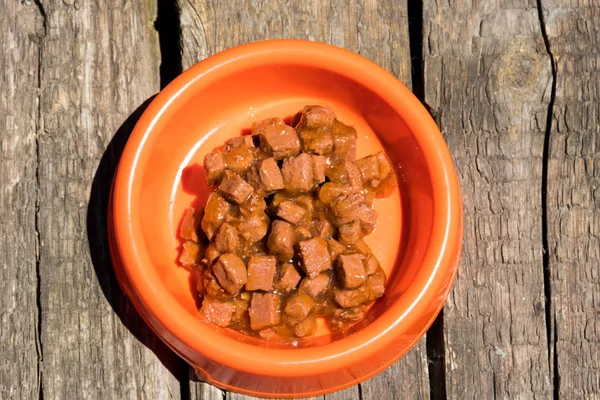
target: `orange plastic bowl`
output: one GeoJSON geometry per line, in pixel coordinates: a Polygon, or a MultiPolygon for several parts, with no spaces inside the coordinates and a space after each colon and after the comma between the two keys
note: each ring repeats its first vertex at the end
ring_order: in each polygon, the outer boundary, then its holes
{"type": "Polygon", "coordinates": [[[319,43],[286,40],[252,43],[224,51],[197,64],[178,77],[154,99],[137,124],[124,150],[115,179],[110,218],[113,261],[121,284],[145,320],[169,346],[192,365],[202,379],[229,390],[268,397],[291,397],[319,395],[348,387],[377,374],[402,356],[423,336],[443,305],[455,276],[462,239],[462,210],[458,183],[449,152],[438,129],[426,110],[407,88],[379,66],[349,51],[319,43]],[[198,299],[193,289],[194,277],[176,262],[179,250],[178,227],[185,208],[194,205],[202,207],[208,193],[203,177],[202,161],[205,154],[251,126],[252,122],[274,116],[289,117],[307,104],[320,104],[332,107],[340,120],[355,127],[359,133],[358,158],[384,148],[395,165],[399,189],[388,198],[375,200],[380,222],[367,241],[389,276],[386,294],[374,304],[365,320],[351,334],[337,338],[322,329],[320,334],[291,347],[248,337],[204,322],[198,315],[198,299]]]}

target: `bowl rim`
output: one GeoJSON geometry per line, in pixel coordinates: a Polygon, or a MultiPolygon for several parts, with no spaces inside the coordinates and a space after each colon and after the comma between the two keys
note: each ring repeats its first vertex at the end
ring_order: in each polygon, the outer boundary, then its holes
{"type": "Polygon", "coordinates": [[[113,208],[115,237],[124,270],[141,305],[166,332],[193,351],[227,367],[259,375],[290,377],[312,375],[334,371],[358,364],[388,348],[392,342],[401,337],[414,343],[422,333],[415,333],[410,328],[425,315],[432,314],[425,323],[429,326],[446,299],[451,285],[447,276],[454,276],[457,265],[456,249],[460,249],[462,220],[462,208],[457,178],[449,151],[437,126],[429,114],[412,92],[391,74],[373,62],[350,51],[323,43],[299,40],[268,40],[241,45],[218,53],[196,64],[184,72],[157,95],[142,115],[129,138],[121,158],[115,179],[113,208]],[[396,302],[404,305],[390,308],[368,326],[349,336],[323,346],[293,349],[262,348],[219,334],[212,328],[198,323],[168,292],[154,270],[142,267],[152,261],[139,244],[141,231],[133,224],[132,186],[136,175],[137,162],[144,154],[144,144],[161,116],[187,88],[200,79],[213,80],[218,79],[240,68],[283,62],[292,63],[322,68],[354,80],[367,87],[387,102],[401,117],[414,136],[422,151],[433,183],[433,217],[430,241],[423,258],[422,265],[410,286],[396,302]]]}

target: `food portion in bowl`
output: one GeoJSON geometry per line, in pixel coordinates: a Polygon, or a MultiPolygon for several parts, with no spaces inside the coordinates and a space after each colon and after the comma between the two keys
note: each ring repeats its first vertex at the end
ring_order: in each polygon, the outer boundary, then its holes
{"type": "Polygon", "coordinates": [[[217,188],[209,197],[204,210],[187,209],[182,221],[179,237],[184,241],[179,261],[184,266],[200,272],[197,288],[202,298],[201,314],[208,321],[252,336],[281,341],[294,340],[312,335],[315,331],[318,318],[323,318],[333,331],[343,331],[363,319],[371,304],[383,295],[387,277],[363,238],[375,229],[377,215],[372,206],[375,198],[386,196],[396,185],[395,173],[385,153],[381,152],[356,160],[357,130],[338,121],[332,109],[320,106],[307,106],[294,117],[290,126],[280,119],[272,118],[253,124],[251,134],[227,140],[224,147],[206,155],[204,162],[207,183],[217,188]]]}

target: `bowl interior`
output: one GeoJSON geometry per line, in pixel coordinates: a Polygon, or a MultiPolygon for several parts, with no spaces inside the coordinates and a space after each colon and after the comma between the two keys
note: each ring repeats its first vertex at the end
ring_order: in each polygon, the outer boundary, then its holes
{"type": "MultiPolygon", "coordinates": [[[[202,208],[211,190],[204,181],[203,159],[205,154],[222,145],[227,139],[244,133],[256,121],[273,116],[288,118],[308,103],[331,106],[340,120],[358,130],[358,158],[384,149],[394,164],[398,179],[398,189],[391,196],[374,201],[379,217],[376,230],[366,240],[388,275],[388,284],[384,297],[375,303],[368,316],[358,329],[375,320],[395,304],[412,282],[419,268],[429,241],[433,218],[432,185],[424,157],[412,133],[397,112],[379,96],[359,83],[340,74],[316,67],[281,63],[221,74],[219,78],[208,82],[200,79],[191,82],[179,96],[179,100],[168,107],[153,121],[152,134],[146,136],[140,151],[146,154],[137,160],[136,179],[131,182],[133,197],[131,212],[133,223],[140,224],[143,240],[136,245],[151,256],[152,263],[143,267],[156,270],[163,282],[156,283],[156,291],[170,293],[196,323],[212,327],[197,317],[199,304],[195,291],[195,276],[176,262],[181,244],[177,234],[184,209],[191,206],[202,208]]],[[[321,326],[316,337],[296,344],[302,346],[320,345],[334,339],[325,327],[321,326]]],[[[257,345],[270,346],[275,344],[245,336],[220,328],[223,333],[257,345]]]]}

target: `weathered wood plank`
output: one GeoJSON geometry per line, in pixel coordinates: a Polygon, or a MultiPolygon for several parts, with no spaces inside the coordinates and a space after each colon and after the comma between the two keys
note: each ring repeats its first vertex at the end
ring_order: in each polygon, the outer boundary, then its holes
{"type": "Polygon", "coordinates": [[[546,331],[543,277],[541,188],[545,126],[551,83],[551,65],[544,46],[535,0],[487,1],[454,1],[424,0],[424,64],[425,100],[432,110],[453,154],[463,194],[465,231],[462,260],[455,285],[445,309],[446,381],[448,399],[531,398],[548,398],[552,394],[546,331]]]}
{"type": "Polygon", "coordinates": [[[171,399],[180,397],[180,386],[168,368],[174,369],[179,360],[150,333],[119,289],[109,260],[106,239],[106,205],[111,177],[119,152],[137,114],[120,127],[132,112],[159,89],[159,45],[153,24],[156,17],[155,1],[98,0],[94,1],[65,0],[61,2],[41,1],[46,17],[47,31],[42,43],[41,133],[39,137],[39,170],[40,192],[39,213],[43,364],[43,395],[45,399],[85,398],[94,399],[171,399]],[[110,150],[102,156],[114,135],[110,150]]]}
{"type": "MultiPolygon", "coordinates": [[[[182,63],[184,69],[221,50],[244,43],[267,39],[290,38],[321,41],[352,50],[374,61],[388,70],[409,86],[411,82],[411,67],[409,49],[407,7],[406,1],[379,1],[349,2],[324,0],[251,2],[239,0],[229,2],[194,0],[180,0],[182,45],[182,63]]],[[[389,398],[389,393],[396,393],[399,398],[421,399],[429,397],[428,373],[426,359],[425,341],[423,339],[413,350],[391,368],[361,385],[366,398],[389,398]],[[410,390],[406,390],[406,382],[411,382],[410,390]]],[[[326,398],[359,398],[358,386],[326,398]]],[[[202,393],[195,398],[218,398],[220,394],[201,388],[194,388],[191,393],[202,393]]],[[[228,393],[228,398],[240,399],[249,397],[228,393]]]]}
{"type": "Polygon", "coordinates": [[[38,126],[38,77],[39,39],[43,32],[42,19],[36,5],[7,0],[0,3],[0,100],[0,213],[2,220],[0,228],[0,353],[3,359],[0,365],[0,399],[24,399],[37,398],[39,393],[38,358],[37,340],[38,336],[37,278],[36,195],[37,186],[36,177],[37,160],[36,151],[36,138],[38,126]]]}
{"type": "Polygon", "coordinates": [[[554,104],[549,146],[547,206],[549,261],[551,277],[551,316],[553,324],[553,347],[556,359],[554,376],[560,398],[592,399],[600,397],[600,279],[600,68],[600,2],[543,0],[542,6],[550,50],[554,57],[556,68],[556,95],[554,104]]]}

